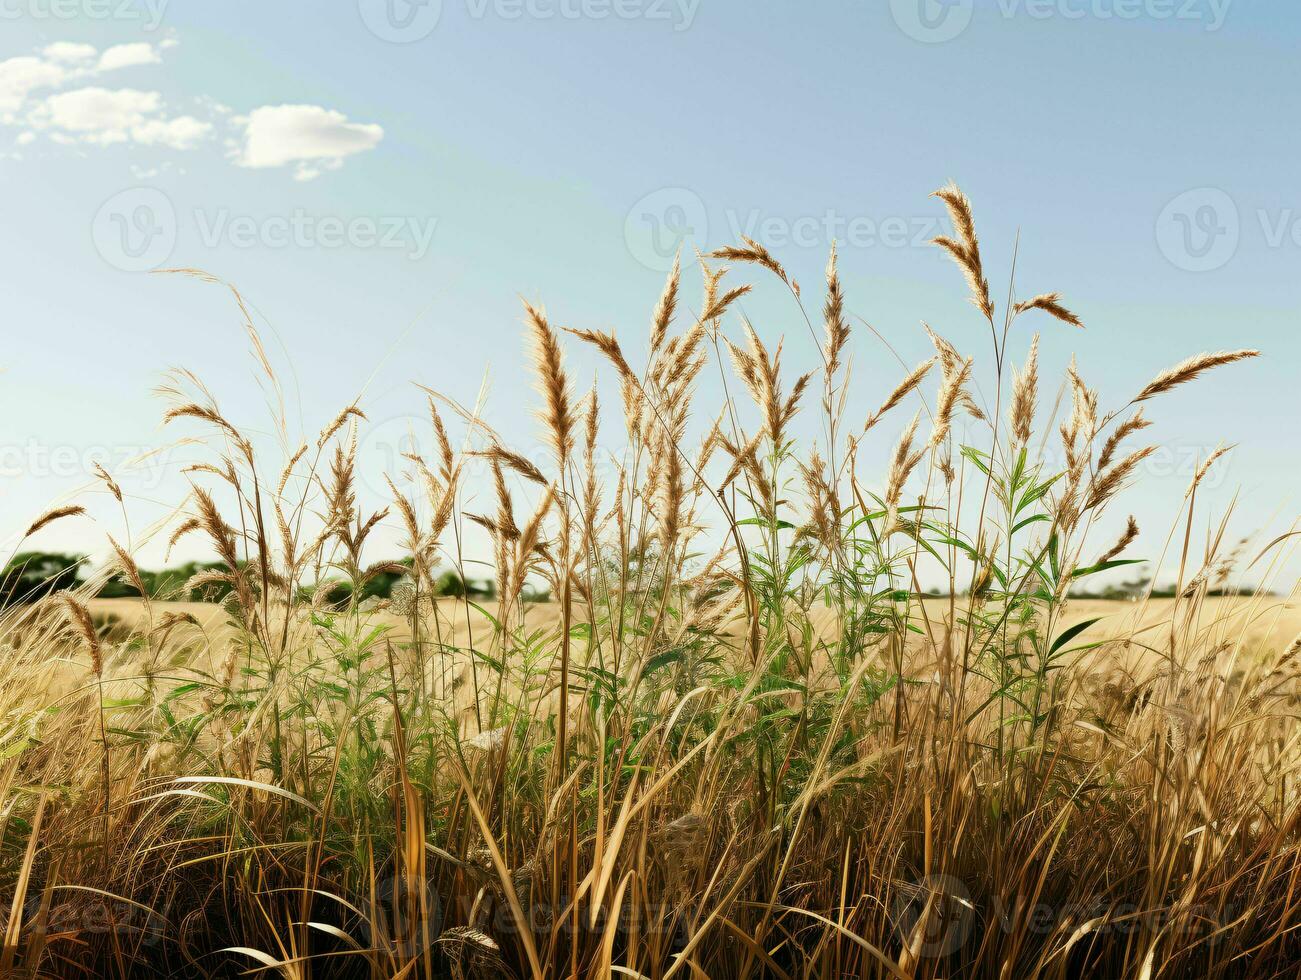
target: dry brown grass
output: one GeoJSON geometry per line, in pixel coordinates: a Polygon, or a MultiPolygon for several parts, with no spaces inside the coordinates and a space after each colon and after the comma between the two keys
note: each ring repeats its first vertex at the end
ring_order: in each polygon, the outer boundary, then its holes
{"type": "MultiPolygon", "coordinates": [[[[835,260],[829,262],[817,370],[787,378],[780,341],[736,316],[750,285],[703,261],[701,316],[677,325],[682,277],[676,265],[655,310],[644,365],[610,334],[576,329],[613,367],[628,443],[609,482],[597,478],[598,400],[572,393],[559,334],[538,307],[525,307],[551,461],[541,467],[508,447],[482,417],[429,394],[432,459],[412,454],[390,478],[391,504],[371,513],[359,504],[355,455],[360,406],[297,438],[276,418],[284,460],[233,425],[195,376],[181,371],[164,387],[168,421],[205,433],[213,461],[196,465],[170,540],[200,535],[223,564],[189,584],[228,590],[223,605],[89,599],[95,585],[3,613],[0,667],[0,879],[7,909],[0,973],[48,976],[540,977],[1218,977],[1292,976],[1301,957],[1299,605],[1261,591],[1217,599],[1245,564],[1265,579],[1296,538],[1286,536],[1243,556],[1221,523],[1194,542],[1201,470],[1170,512],[1178,597],[1123,604],[1071,599],[1072,591],[1153,542],[1131,528],[1094,563],[1088,530],[1142,472],[1142,403],[1255,351],[1200,355],[1167,371],[1113,412],[1069,365],[1067,418],[1041,416],[1037,349],[1011,323],[1040,314],[1081,326],[1055,292],[995,309],[969,200],[954,185],[938,191],[955,229],[936,241],[961,267],[991,349],[968,354],[927,327],[937,358],[908,373],[861,427],[842,417],[853,335],[835,260]],[[494,602],[434,597],[440,569],[466,570],[462,531],[471,520],[491,537],[494,602]],[[329,599],[341,579],[354,595],[394,565],[371,556],[374,530],[387,521],[403,533],[408,576],[383,605],[329,599]],[[902,433],[889,460],[865,459],[861,434],[891,424],[902,433]],[[466,460],[486,460],[492,484],[467,513],[466,460]],[[729,376],[721,405],[702,406],[696,384],[707,366],[729,376]],[[818,445],[792,442],[794,416],[821,410],[818,445]],[[921,563],[944,570],[948,598],[919,593],[921,563]],[[1057,439],[1067,466],[1055,474],[1032,448],[1057,439]],[[970,394],[978,371],[996,395],[984,412],[970,394]],[[556,602],[528,602],[528,586],[543,585],[556,602]],[[691,419],[715,419],[696,443],[691,419]]],[[[708,259],[754,266],[800,305],[800,286],[761,244],[747,240],[708,259]]],[[[143,586],[131,552],[113,543],[117,566],[143,586]]],[[[268,359],[258,354],[268,391],[280,391],[268,359]]]]}

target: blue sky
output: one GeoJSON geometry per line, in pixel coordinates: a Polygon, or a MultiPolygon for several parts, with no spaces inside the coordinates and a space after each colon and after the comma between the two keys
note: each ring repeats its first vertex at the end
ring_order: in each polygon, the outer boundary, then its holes
{"type": "MultiPolygon", "coordinates": [[[[1157,552],[1194,464],[1221,442],[1238,444],[1203,497],[1210,513],[1239,498],[1235,533],[1284,531],[1297,511],[1301,185],[1296,166],[1298,7],[1241,0],[899,0],[762,4],[721,0],[370,0],[337,4],[113,0],[0,0],[0,302],[7,340],[0,352],[0,441],[9,530],[87,481],[86,460],[120,464],[134,450],[169,443],[152,388],[173,364],[196,369],[238,423],[265,425],[265,406],[233,305],[213,286],[145,272],[152,265],[200,267],[239,286],[256,310],[304,431],[313,432],[358,393],[378,432],[362,449],[379,459],[422,411],[415,380],[470,402],[490,369],[489,418],[520,446],[538,444],[522,342],[520,297],[542,302],[559,323],[615,330],[630,349],[640,347],[672,247],[720,246],[745,233],[764,241],[804,284],[811,312],[831,238],[838,239],[850,309],[880,331],[910,365],[926,356],[923,319],[967,352],[987,358],[986,339],[954,268],[925,240],[945,227],[930,192],[953,177],[971,196],[995,295],[1004,296],[1018,232],[1017,295],[1058,289],[1088,325],[1084,334],[1048,320],[1018,326],[1018,351],[1040,329],[1044,370],[1055,375],[1073,354],[1107,406],[1123,403],[1157,371],[1196,351],[1257,345],[1267,357],[1227,369],[1152,406],[1161,455],[1112,520],[1134,511],[1157,552]]],[[[816,355],[790,300],[764,282],[744,307],[765,337],[786,336],[790,368],[811,366],[816,355]]],[[[861,328],[856,335],[851,413],[866,414],[901,373],[893,355],[861,328]]],[[[124,476],[138,527],[184,495],[182,480],[150,471],[124,476]]],[[[85,527],[52,527],[43,545],[86,548],[85,527]]],[[[585,385],[598,363],[577,349],[570,360],[585,385]]],[[[92,506],[115,529],[102,497],[92,506]]]]}

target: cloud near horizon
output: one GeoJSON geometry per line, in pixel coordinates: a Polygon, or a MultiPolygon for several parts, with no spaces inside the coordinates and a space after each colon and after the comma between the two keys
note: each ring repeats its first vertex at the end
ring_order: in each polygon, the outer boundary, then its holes
{"type": "Polygon", "coordinates": [[[352,122],[341,111],[310,104],[264,105],[238,117],[205,94],[195,98],[199,115],[171,115],[160,91],[130,87],[110,88],[100,83],[104,74],[162,64],[162,52],[178,43],[169,37],[159,43],[139,42],[119,44],[100,50],[89,44],[57,40],[36,53],[0,60],[0,126],[18,127],[14,147],[29,148],[43,135],[55,144],[128,145],[190,150],[210,139],[219,124],[237,130],[227,142],[230,158],[237,166],[253,169],[293,168],[294,180],[311,180],[325,171],[339,169],[347,157],[375,148],[385,135],[379,124],[352,122]]]}

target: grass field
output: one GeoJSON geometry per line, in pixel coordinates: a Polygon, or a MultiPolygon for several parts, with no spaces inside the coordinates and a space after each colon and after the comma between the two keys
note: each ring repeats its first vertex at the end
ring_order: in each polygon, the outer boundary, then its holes
{"type": "MultiPolygon", "coordinates": [[[[5,611],[0,626],[0,894],[6,899],[0,976],[563,977],[1225,978],[1294,976],[1301,959],[1301,760],[1297,725],[1301,614],[1293,583],[1270,580],[1297,539],[1289,535],[1242,550],[1219,518],[1199,511],[1198,488],[1219,454],[1204,459],[1164,528],[1139,529],[1131,518],[1119,540],[1089,540],[1101,514],[1123,515],[1124,490],[1143,475],[1145,415],[1168,393],[1257,352],[1225,351],[1190,356],[1110,410],[1071,364],[1060,411],[1043,406],[1034,322],[1072,331],[1081,323],[1055,292],[995,307],[967,199],[952,185],[937,192],[954,232],[935,240],[958,264],[975,307],[961,343],[930,333],[935,356],[904,373],[866,421],[843,416],[852,334],[833,251],[821,302],[817,363],[790,372],[777,341],[738,316],[738,269],[752,270],[804,312],[804,293],[765,248],[749,240],[701,258],[701,295],[688,305],[676,267],[654,309],[644,358],[604,332],[557,329],[542,310],[525,304],[549,463],[543,468],[508,447],[485,418],[430,394],[431,458],[409,455],[384,512],[359,511],[355,447],[367,417],[356,404],[301,441],[275,418],[288,453],[273,453],[232,424],[197,377],[181,371],[166,386],[166,422],[207,441],[211,461],[190,469],[191,491],[166,536],[203,542],[221,565],[187,584],[227,590],[221,605],[93,598],[97,581],[5,611]],[[1070,594],[1157,550],[1171,528],[1174,598],[1102,603],[1070,594]],[[433,598],[440,569],[464,570],[463,532],[473,523],[492,541],[493,602],[433,598]],[[564,344],[595,346],[621,395],[614,410],[572,388],[564,344]],[[376,564],[367,542],[381,523],[402,529],[409,565],[376,564]],[[381,573],[408,576],[384,602],[326,601],[341,579],[355,597],[381,573]],[[601,427],[627,436],[612,479],[597,476],[601,427]],[[863,434],[888,427],[896,437],[886,459],[865,458],[863,434]],[[492,489],[467,510],[468,465],[486,466],[492,489]],[[920,593],[921,565],[942,570],[952,601],[920,593]],[[795,415],[817,418],[821,434],[807,446],[791,435],[795,415]],[[703,403],[704,371],[722,378],[722,403],[703,403]],[[994,402],[981,410],[971,395],[976,371],[994,402]]],[[[109,573],[147,589],[119,533],[109,573]]],[[[31,530],[82,516],[74,504],[38,517],[31,530]]],[[[263,358],[265,391],[280,384],[263,358]]]]}

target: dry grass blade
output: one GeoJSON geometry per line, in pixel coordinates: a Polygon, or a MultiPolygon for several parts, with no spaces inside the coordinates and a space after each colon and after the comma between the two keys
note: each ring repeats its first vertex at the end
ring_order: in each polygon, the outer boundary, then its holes
{"type": "Polygon", "coordinates": [[[1013,392],[1011,412],[1011,426],[1014,444],[1026,447],[1031,437],[1037,400],[1038,382],[1038,333],[1033,338],[1024,369],[1015,375],[1013,383],[1013,392]]]}
{"type": "Polygon", "coordinates": [[[1060,294],[1054,292],[1035,296],[1028,300],[1017,303],[1012,310],[1015,316],[1031,310],[1040,310],[1067,324],[1083,329],[1083,322],[1060,302],[1060,294]]]}
{"type": "Polygon", "coordinates": [[[86,515],[84,507],[77,505],[68,505],[50,509],[41,515],[31,523],[23,535],[24,539],[29,537],[53,523],[68,517],[86,515]]]}
{"type": "Polygon", "coordinates": [[[680,277],[680,253],[675,255],[671,270],[662,293],[656,305],[652,318],[650,348],[653,355],[661,349],[664,343],[676,309],[680,277]]]}
{"type": "Polygon", "coordinates": [[[1234,350],[1199,354],[1185,360],[1158,375],[1132,401],[1141,402],[1191,381],[1203,373],[1216,367],[1229,364],[1259,356],[1260,351],[1253,349],[1234,350]]]}
{"type": "Polygon", "coordinates": [[[103,677],[104,669],[101,641],[89,609],[71,593],[65,591],[59,593],[57,597],[63,603],[71,622],[83,639],[92,662],[92,669],[96,677],[103,677]]]}
{"type": "Polygon", "coordinates": [[[317,447],[322,449],[352,417],[363,421],[367,418],[360,408],[355,405],[350,405],[342,410],[321,432],[317,441],[317,447]]]}
{"type": "Polygon", "coordinates": [[[730,289],[725,293],[717,298],[702,315],[701,320],[710,321],[720,318],[735,301],[750,291],[751,287],[747,284],[730,289]]]}
{"type": "Polygon", "coordinates": [[[983,272],[982,262],[970,202],[955,183],[951,183],[933,193],[945,203],[958,235],[958,240],[943,236],[936,236],[932,241],[949,252],[963,272],[972,293],[972,301],[991,324],[993,319],[993,306],[990,296],[988,283],[983,272]]]}
{"type": "Polygon", "coordinates": [[[123,503],[123,493],[120,486],[98,461],[93,465],[93,471],[107,487],[119,504],[123,503]]]}
{"type": "Polygon", "coordinates": [[[475,452],[474,455],[507,467],[534,483],[544,486],[548,485],[548,481],[536,465],[523,456],[499,444],[494,444],[487,449],[475,452]]]}
{"type": "Polygon", "coordinates": [[[1092,490],[1085,503],[1085,509],[1092,509],[1100,506],[1113,496],[1141,462],[1157,450],[1155,446],[1149,446],[1134,452],[1118,462],[1110,469],[1100,474],[1094,482],[1092,490]]]}
{"type": "Polygon", "coordinates": [[[882,417],[898,405],[910,394],[917,389],[935,363],[935,357],[921,363],[911,370],[889,394],[878,409],[868,419],[861,430],[865,432],[872,428],[880,421],[882,417]]]}
{"type": "Polygon", "coordinates": [[[635,379],[635,375],[628,363],[618,342],[614,335],[598,331],[570,328],[565,328],[567,332],[594,346],[604,354],[622,378],[630,378],[635,379]]]}
{"type": "Polygon", "coordinates": [[[825,354],[825,370],[828,375],[834,374],[840,365],[842,356],[849,341],[850,331],[844,312],[844,297],[840,282],[837,264],[837,252],[833,243],[829,257],[826,272],[827,291],[823,310],[825,338],[824,348],[825,354]]]}
{"type": "Polygon", "coordinates": [[[1127,520],[1126,527],[1117,541],[1105,552],[1098,558],[1095,564],[1102,565],[1116,558],[1123,553],[1138,536],[1139,528],[1134,516],[1130,515],[1127,520]]]}
{"type": "Polygon", "coordinates": [[[541,416],[558,463],[563,472],[573,448],[575,422],[572,406],[572,392],[563,366],[563,358],[556,333],[541,310],[525,302],[525,307],[533,341],[533,357],[539,380],[539,386],[546,407],[541,416]]]}
{"type": "MultiPolygon", "coordinates": [[[[991,334],[994,358],[967,355],[926,327],[935,355],[905,373],[861,430],[921,395],[937,363],[942,373],[926,439],[919,410],[882,455],[844,421],[852,352],[841,256],[829,255],[820,332],[772,253],[750,240],[717,256],[766,267],[788,284],[822,361],[792,370],[778,330],[741,318],[744,340],[723,329],[748,289],[701,261],[700,302],[686,298],[676,264],[651,317],[650,359],[634,373],[612,332],[569,330],[615,366],[627,443],[607,455],[600,446],[620,408],[572,396],[557,327],[525,305],[549,465],[484,421],[484,392],[469,408],[419,385],[412,436],[427,401],[434,448],[402,452],[394,475],[363,473],[357,404],[300,437],[280,416],[256,430],[274,462],[258,458],[194,373],[174,370],[163,387],[170,416],[204,423],[181,472],[193,485],[168,525],[138,526],[125,499],[106,563],[27,552],[7,568],[0,599],[0,888],[7,910],[0,975],[37,977],[236,972],[415,980],[501,977],[988,977],[1057,980],[1078,975],[1267,980],[1294,975],[1301,948],[1296,922],[1301,624],[1280,575],[1301,541],[1295,521],[1260,551],[1194,492],[1225,464],[1227,447],[1199,461],[1186,499],[1169,501],[1183,539],[1145,566],[1130,560],[1140,529],[1132,516],[1114,541],[1093,541],[1126,484],[1160,475],[1128,441],[1149,424],[1139,405],[1108,411],[1072,361],[1051,414],[1037,405],[1047,351],[1036,336],[1013,377],[1006,343],[1014,316],[1035,309],[1078,326],[1055,293],[1014,304],[991,334]],[[155,571],[137,566],[175,524],[192,562],[155,571]],[[796,417],[813,377],[826,415],[796,417]]],[[[956,229],[944,240],[986,316],[991,312],[970,203],[953,185],[939,191],[956,229]]],[[[1201,355],[1156,378],[1144,399],[1254,351],[1201,355]]],[[[271,377],[267,352],[250,332],[257,371],[271,377]]],[[[81,509],[46,512],[31,532],[81,509]]]]}
{"type": "Polygon", "coordinates": [[[728,246],[717,249],[711,253],[711,257],[726,260],[757,264],[769,270],[783,282],[794,289],[794,285],[786,271],[766,247],[750,238],[742,236],[744,247],[728,246]]]}

